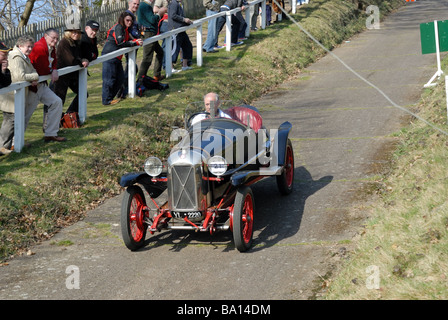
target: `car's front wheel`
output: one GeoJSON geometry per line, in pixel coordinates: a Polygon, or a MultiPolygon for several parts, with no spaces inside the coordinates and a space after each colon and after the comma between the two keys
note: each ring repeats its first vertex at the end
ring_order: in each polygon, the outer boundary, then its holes
{"type": "Polygon", "coordinates": [[[241,252],[249,250],[252,244],[253,236],[253,226],[254,210],[255,208],[254,203],[254,199],[252,191],[249,187],[243,187],[238,190],[235,198],[233,214],[233,236],[235,245],[237,249],[241,252]]]}
{"type": "Polygon", "coordinates": [[[128,249],[134,251],[142,247],[144,243],[148,226],[144,221],[146,206],[146,201],[142,189],[137,186],[130,186],[125,191],[122,203],[121,212],[121,228],[123,241],[128,249]]]}
{"type": "Polygon", "coordinates": [[[290,194],[293,190],[294,174],[294,155],[291,141],[288,139],[286,147],[285,158],[284,166],[282,174],[276,177],[277,183],[278,188],[281,194],[286,195],[290,194]]]}

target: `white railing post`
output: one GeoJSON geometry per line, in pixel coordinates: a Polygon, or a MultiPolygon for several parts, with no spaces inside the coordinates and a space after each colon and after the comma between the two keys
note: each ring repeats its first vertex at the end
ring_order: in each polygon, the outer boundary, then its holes
{"type": "Polygon", "coordinates": [[[292,12],[292,14],[295,14],[296,13],[297,1],[298,0],[291,0],[292,12]]]}
{"type": "Polygon", "coordinates": [[[172,72],[172,37],[171,35],[167,37],[165,43],[165,68],[166,76],[167,78],[171,76],[172,72]]]}
{"type": "Polygon", "coordinates": [[[136,50],[134,50],[128,53],[128,82],[128,96],[129,98],[133,98],[135,97],[136,85],[136,50]]]}
{"type": "Polygon", "coordinates": [[[247,26],[246,27],[245,33],[245,37],[249,37],[250,33],[251,25],[251,20],[250,7],[247,7],[245,10],[245,21],[247,26]]]}
{"type": "Polygon", "coordinates": [[[228,10],[226,13],[226,41],[225,45],[226,47],[226,51],[230,51],[231,47],[231,29],[232,31],[231,24],[231,15],[232,15],[228,10]]]}
{"type": "Polygon", "coordinates": [[[265,29],[266,27],[266,0],[263,0],[262,3],[262,14],[261,25],[261,29],[265,29]]]}
{"type": "Polygon", "coordinates": [[[196,32],[197,44],[196,42],[197,54],[197,64],[198,66],[202,66],[203,59],[202,58],[202,24],[200,24],[197,28],[196,32]]]}
{"type": "Polygon", "coordinates": [[[16,90],[14,95],[15,103],[14,101],[15,106],[14,121],[14,152],[20,152],[24,146],[25,126],[25,94],[27,88],[23,87],[17,90],[16,90]]]}
{"type": "Polygon", "coordinates": [[[81,124],[85,122],[87,113],[87,68],[83,68],[79,70],[79,74],[78,97],[78,113],[80,120],[81,124]]]}

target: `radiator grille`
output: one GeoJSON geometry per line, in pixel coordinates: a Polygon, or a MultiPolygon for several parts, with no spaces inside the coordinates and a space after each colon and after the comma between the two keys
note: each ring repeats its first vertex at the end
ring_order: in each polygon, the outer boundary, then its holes
{"type": "Polygon", "coordinates": [[[195,179],[195,171],[193,166],[173,166],[171,171],[172,187],[173,187],[172,194],[172,203],[173,209],[194,210],[197,206],[196,194],[197,194],[195,179]]]}

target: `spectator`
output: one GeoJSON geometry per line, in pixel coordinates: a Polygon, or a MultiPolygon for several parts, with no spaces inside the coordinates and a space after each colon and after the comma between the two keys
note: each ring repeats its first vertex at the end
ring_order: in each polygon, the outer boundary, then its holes
{"type": "MultiPolygon", "coordinates": [[[[11,68],[11,78],[12,82],[28,81],[35,87],[38,83],[39,76],[36,70],[35,70],[28,57],[34,45],[34,39],[27,36],[22,36],[17,40],[16,45],[13,50],[9,53],[8,62],[11,68]]],[[[3,113],[3,122],[0,131],[0,153],[5,154],[10,153],[13,145],[14,131],[14,121],[15,101],[14,92],[10,92],[2,96],[0,106],[3,113]]],[[[29,90],[27,86],[25,96],[26,97],[29,90]]]]}
{"type": "Polygon", "coordinates": [[[128,3],[128,9],[125,11],[130,13],[134,21],[132,25],[129,29],[130,36],[134,39],[136,39],[140,38],[141,34],[140,35],[140,30],[136,14],[137,14],[140,3],[140,0],[129,0],[128,3]]]}
{"type": "MultiPolygon", "coordinates": [[[[37,85],[37,91],[30,88],[27,97],[27,102],[25,113],[25,122],[27,123],[40,101],[45,104],[44,111],[43,129],[45,137],[45,142],[55,141],[60,142],[66,141],[66,138],[57,136],[59,129],[59,125],[61,117],[63,104],[61,99],[48,87],[47,82],[42,82],[37,85]]],[[[34,46],[29,56],[32,65],[40,76],[51,75],[51,82],[56,82],[59,78],[58,72],[56,67],[57,63],[56,49],[56,45],[59,39],[59,34],[56,29],[50,28],[45,31],[44,35],[34,46]]]]}
{"type": "Polygon", "coordinates": [[[45,32],[43,37],[37,42],[35,44],[31,53],[29,57],[34,67],[40,76],[47,75],[51,75],[51,82],[57,81],[59,77],[56,66],[57,64],[56,49],[56,45],[59,39],[59,34],[57,30],[52,28],[48,28],[45,32]]]}
{"type": "MultiPolygon", "coordinates": [[[[122,55],[116,57],[103,62],[103,70],[102,75],[103,79],[102,100],[103,105],[111,105],[118,103],[120,99],[114,99],[123,84],[124,78],[124,72],[122,64],[122,55]]],[[[118,22],[108,31],[106,41],[102,53],[103,55],[126,47],[130,47],[142,44],[142,39],[130,39],[128,28],[132,26],[133,22],[132,15],[128,12],[123,12],[119,17],[118,22]]]]}
{"type": "MultiPolygon", "coordinates": [[[[143,0],[140,5],[137,14],[139,23],[143,29],[142,34],[142,39],[144,40],[149,38],[158,34],[158,25],[161,18],[167,12],[167,8],[163,7],[159,8],[157,13],[155,14],[152,6],[154,5],[154,0],[143,0]]],[[[152,63],[154,52],[156,53],[153,78],[158,81],[162,80],[161,74],[164,52],[158,41],[148,44],[143,47],[143,56],[137,77],[137,81],[140,81],[146,74],[152,63]]]]}
{"type": "Polygon", "coordinates": [[[80,52],[81,58],[86,59],[90,62],[98,58],[97,35],[100,27],[99,23],[93,20],[89,20],[86,24],[85,28],[85,32],[83,33],[81,37],[80,52]]]}
{"type": "MultiPolygon", "coordinates": [[[[161,17],[158,24],[158,34],[160,34],[168,31],[169,30],[168,23],[168,14],[164,13],[161,17]]],[[[153,9],[155,14],[159,13],[159,9],[163,7],[167,9],[168,11],[168,7],[169,3],[168,0],[155,0],[153,9]]],[[[161,46],[164,52],[164,55],[162,61],[162,69],[165,69],[166,62],[164,61],[166,60],[165,53],[165,49],[166,41],[169,40],[167,41],[174,39],[173,35],[169,39],[165,37],[162,41],[162,45],[161,46]]],[[[163,80],[164,76],[163,77],[162,75],[160,79],[156,78],[157,81],[163,80]]]]}
{"type": "MultiPolygon", "coordinates": [[[[236,15],[232,14],[231,19],[232,26],[231,37],[231,45],[239,45],[243,44],[243,41],[238,41],[238,37],[241,25],[240,21],[236,15]]],[[[226,0],[220,8],[220,12],[229,11],[239,7],[244,11],[246,9],[245,5],[247,5],[246,0],[226,0]]],[[[226,16],[224,15],[217,18],[217,36],[221,31],[226,22],[226,16]]]]}
{"type": "MultiPolygon", "coordinates": [[[[70,66],[79,66],[85,68],[89,65],[89,60],[81,57],[81,53],[80,40],[82,32],[80,28],[76,28],[72,29],[66,29],[63,36],[58,45],[56,50],[57,56],[57,68],[59,69],[70,66]]],[[[70,88],[76,95],[66,112],[68,113],[73,112],[78,112],[79,72],[77,71],[60,76],[59,78],[55,83],[54,90],[57,96],[61,98],[63,105],[65,102],[68,88],[70,88]]]]}
{"type": "Polygon", "coordinates": [[[13,49],[7,47],[3,42],[0,42],[0,63],[1,67],[0,74],[0,89],[9,86],[11,83],[11,76],[10,71],[8,68],[8,52],[13,49]]]}
{"type": "Polygon", "coordinates": [[[257,20],[259,15],[260,3],[258,3],[250,7],[251,25],[251,27],[250,25],[252,31],[256,31],[258,30],[257,25],[257,20]]]}
{"type": "MultiPolygon", "coordinates": [[[[3,111],[3,121],[2,125],[0,129],[0,155],[8,154],[11,153],[11,149],[4,146],[3,141],[8,140],[13,138],[14,127],[13,122],[11,127],[10,123],[11,119],[10,114],[12,114],[12,121],[14,121],[14,113],[3,111]],[[10,135],[11,129],[12,131],[12,135],[10,135]]],[[[8,86],[12,83],[11,77],[11,73],[8,67],[8,54],[12,49],[8,48],[3,42],[0,42],[0,67],[1,65],[0,74],[0,89],[8,86]]],[[[0,110],[7,110],[6,109],[7,100],[9,100],[9,96],[13,92],[3,95],[0,101],[0,110]]],[[[14,111],[14,103],[12,106],[12,112],[14,111]]],[[[13,99],[12,101],[14,101],[14,96],[13,99]]]]}
{"type": "MultiPolygon", "coordinates": [[[[128,8],[126,12],[130,13],[134,21],[132,25],[128,30],[130,35],[130,39],[137,39],[141,37],[136,15],[140,4],[140,0],[129,0],[128,3],[128,8]]],[[[124,71],[124,78],[123,85],[117,94],[118,98],[124,99],[127,97],[128,91],[128,82],[129,66],[129,62],[128,53],[125,54],[126,61],[126,65],[124,71]]],[[[137,73],[139,68],[135,64],[136,69],[135,69],[137,73]]],[[[135,53],[137,56],[137,49],[135,53]]]]}
{"type": "Polygon", "coordinates": [[[238,19],[240,23],[239,31],[238,36],[238,41],[242,41],[247,40],[246,34],[247,24],[244,17],[242,15],[242,11],[238,11],[240,12],[236,12],[235,15],[238,19]]]}
{"type": "MultiPolygon", "coordinates": [[[[180,51],[182,48],[182,71],[189,70],[193,68],[188,66],[188,61],[192,59],[193,53],[193,47],[191,42],[186,32],[186,31],[176,34],[176,48],[173,53],[172,60],[173,64],[176,63],[180,51]]],[[[182,0],[172,0],[169,5],[168,14],[168,21],[170,30],[178,28],[189,25],[193,23],[193,21],[186,17],[185,17],[182,4],[182,0]]],[[[173,69],[173,73],[177,71],[173,69]]]]}
{"type": "MultiPolygon", "coordinates": [[[[216,23],[217,19],[213,19],[208,21],[208,25],[207,38],[203,46],[203,51],[209,53],[214,53],[219,52],[215,49],[218,48],[218,34],[216,28],[216,23]]],[[[223,4],[224,0],[203,0],[203,4],[206,9],[206,16],[208,17],[218,13],[222,4],[223,4]]]]}

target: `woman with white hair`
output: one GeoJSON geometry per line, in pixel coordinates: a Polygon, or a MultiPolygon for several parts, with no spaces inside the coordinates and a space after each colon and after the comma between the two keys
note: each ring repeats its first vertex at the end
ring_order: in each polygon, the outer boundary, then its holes
{"type": "MultiPolygon", "coordinates": [[[[38,82],[39,76],[30,61],[29,56],[34,45],[34,39],[28,36],[22,36],[17,41],[15,46],[12,51],[9,52],[8,61],[12,82],[28,81],[33,85],[32,90],[34,89],[38,82]]],[[[0,154],[9,154],[12,150],[14,134],[14,92],[8,92],[10,93],[3,94],[0,100],[0,108],[3,112],[3,120],[0,132],[0,154]]],[[[26,96],[27,94],[30,87],[26,87],[26,96]]]]}

